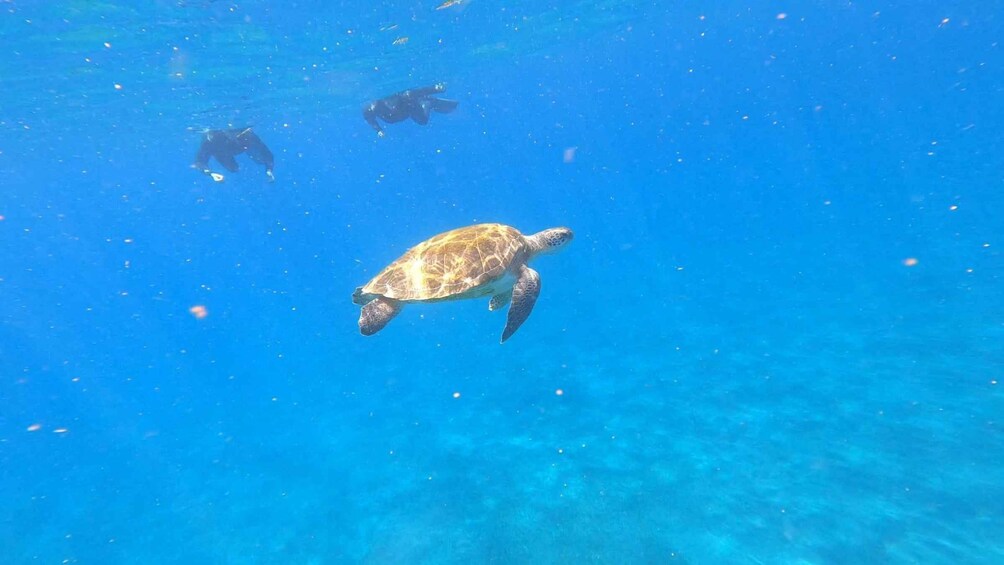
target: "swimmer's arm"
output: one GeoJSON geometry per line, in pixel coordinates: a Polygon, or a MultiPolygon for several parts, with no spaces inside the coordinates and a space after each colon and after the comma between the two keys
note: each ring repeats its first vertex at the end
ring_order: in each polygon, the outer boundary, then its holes
{"type": "Polygon", "coordinates": [[[206,166],[201,166],[197,163],[193,163],[192,168],[197,169],[202,173],[212,178],[216,182],[223,182],[225,179],[224,175],[218,173],[211,170],[206,166]]]}
{"type": "Polygon", "coordinates": [[[256,162],[264,166],[266,174],[270,182],[275,180],[274,171],[274,155],[261,139],[248,128],[242,133],[244,144],[244,148],[248,155],[256,162]]]}
{"type": "Polygon", "coordinates": [[[365,110],[363,114],[365,121],[376,131],[377,135],[382,137],[384,134],[383,130],[378,122],[376,118],[375,111],[365,110]]]}
{"type": "Polygon", "coordinates": [[[273,170],[274,168],[274,157],[271,151],[262,143],[258,149],[257,160],[265,166],[267,176],[270,182],[274,182],[275,178],[273,170]]]}
{"type": "Polygon", "coordinates": [[[191,167],[212,178],[216,182],[224,182],[224,175],[214,172],[208,168],[208,162],[210,155],[207,143],[203,143],[191,167]]]}
{"type": "Polygon", "coordinates": [[[274,156],[271,151],[259,138],[255,137],[252,141],[245,145],[245,149],[248,155],[254,160],[260,164],[264,165],[268,170],[272,170],[274,166],[274,156]]]}
{"type": "Polygon", "coordinates": [[[208,141],[204,141],[201,145],[192,165],[192,168],[202,171],[207,174],[209,174],[208,163],[211,153],[208,141]]]}

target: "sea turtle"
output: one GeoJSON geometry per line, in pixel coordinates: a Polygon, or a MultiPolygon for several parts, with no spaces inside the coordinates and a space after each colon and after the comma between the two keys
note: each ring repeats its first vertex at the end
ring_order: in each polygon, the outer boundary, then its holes
{"type": "Polygon", "coordinates": [[[540,276],[526,264],[538,255],[557,251],[573,239],[573,232],[566,227],[551,228],[526,237],[513,227],[500,224],[478,224],[442,233],[416,245],[384,269],[365,285],[356,289],[353,295],[353,302],[362,306],[358,323],[362,335],[371,335],[382,329],[401,309],[404,304],[415,302],[434,302],[491,296],[488,309],[497,310],[511,303],[501,342],[505,342],[528,317],[540,292],[540,276]]]}

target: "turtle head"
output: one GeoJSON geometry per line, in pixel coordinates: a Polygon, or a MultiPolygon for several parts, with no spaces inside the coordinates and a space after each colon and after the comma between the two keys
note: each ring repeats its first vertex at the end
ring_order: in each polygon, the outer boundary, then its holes
{"type": "Polygon", "coordinates": [[[565,227],[558,227],[541,231],[528,238],[533,249],[534,254],[548,254],[556,252],[564,248],[574,237],[572,230],[565,227]]]}

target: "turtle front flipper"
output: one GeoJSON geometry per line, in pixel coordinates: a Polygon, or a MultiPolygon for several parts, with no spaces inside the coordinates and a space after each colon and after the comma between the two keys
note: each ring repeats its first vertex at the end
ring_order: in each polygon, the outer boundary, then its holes
{"type": "Polygon", "coordinates": [[[528,317],[539,295],[541,286],[539,274],[524,264],[520,270],[518,279],[512,290],[512,299],[507,318],[507,322],[502,335],[500,343],[503,343],[512,336],[515,332],[528,317]]]}
{"type": "Polygon", "coordinates": [[[509,289],[508,291],[494,295],[489,302],[489,310],[492,311],[498,310],[506,306],[510,301],[512,297],[512,289],[509,289]]]}
{"type": "Polygon", "coordinates": [[[379,331],[394,317],[401,311],[401,302],[383,297],[378,297],[363,306],[361,312],[358,322],[359,328],[362,334],[367,336],[372,335],[379,331]]]}

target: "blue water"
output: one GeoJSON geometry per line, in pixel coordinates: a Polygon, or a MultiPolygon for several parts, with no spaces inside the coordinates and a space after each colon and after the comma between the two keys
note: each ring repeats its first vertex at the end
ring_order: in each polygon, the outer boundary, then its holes
{"type": "Polygon", "coordinates": [[[779,563],[1004,563],[1004,75],[999,2],[495,2],[472,0],[438,11],[434,0],[368,3],[165,0],[147,3],[15,0],[0,3],[0,183],[0,563],[779,563]],[[351,293],[412,244],[448,229],[485,221],[505,222],[529,233],[560,224],[576,230],[566,251],[534,261],[544,286],[532,316],[510,341],[498,344],[505,317],[481,300],[411,306],[375,337],[359,336],[351,293]],[[220,185],[190,169],[202,128],[252,125],[278,156],[274,184],[248,159],[220,185]],[[379,140],[359,116],[365,100],[440,80],[461,106],[424,127],[397,123],[379,140]]]}

